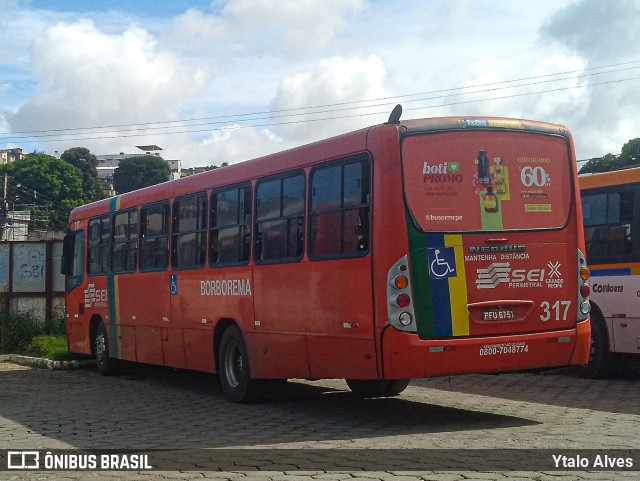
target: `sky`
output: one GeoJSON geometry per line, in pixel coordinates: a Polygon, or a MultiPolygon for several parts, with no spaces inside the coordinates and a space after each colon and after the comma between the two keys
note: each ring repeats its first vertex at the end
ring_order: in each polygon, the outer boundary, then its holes
{"type": "Polygon", "coordinates": [[[97,155],[139,152],[137,145],[159,145],[165,159],[181,159],[184,167],[231,164],[383,122],[398,102],[404,107],[403,119],[461,115],[499,116],[539,120],[563,124],[573,133],[578,160],[618,153],[628,140],[639,137],[640,87],[640,0],[539,0],[535,1],[463,0],[221,0],[206,1],[144,0],[0,0],[0,149],[15,147],[57,155],[72,147],[85,147],[97,155]]]}

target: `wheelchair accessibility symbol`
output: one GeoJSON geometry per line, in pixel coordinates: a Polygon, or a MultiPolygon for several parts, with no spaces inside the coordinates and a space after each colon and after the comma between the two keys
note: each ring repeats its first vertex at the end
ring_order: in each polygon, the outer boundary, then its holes
{"type": "Polygon", "coordinates": [[[177,295],[178,291],[177,279],[177,275],[170,275],[170,294],[173,295],[177,295]]]}
{"type": "Polygon", "coordinates": [[[439,248],[428,248],[428,257],[430,277],[433,279],[443,279],[456,276],[455,265],[455,255],[454,248],[448,248],[443,247],[439,248]]]}

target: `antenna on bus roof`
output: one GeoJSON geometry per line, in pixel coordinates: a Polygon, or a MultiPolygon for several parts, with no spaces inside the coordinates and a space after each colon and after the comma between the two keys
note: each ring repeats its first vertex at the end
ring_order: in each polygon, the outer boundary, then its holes
{"type": "Polygon", "coordinates": [[[402,114],[402,106],[399,104],[394,107],[394,108],[391,113],[387,122],[387,124],[398,124],[400,120],[400,118],[402,114]]]}

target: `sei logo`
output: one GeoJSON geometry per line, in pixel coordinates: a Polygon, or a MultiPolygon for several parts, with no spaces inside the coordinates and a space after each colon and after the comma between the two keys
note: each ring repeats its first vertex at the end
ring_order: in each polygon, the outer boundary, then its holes
{"type": "Polygon", "coordinates": [[[93,304],[97,307],[106,307],[108,297],[106,289],[95,289],[95,284],[91,283],[87,287],[84,291],[85,299],[85,307],[90,308],[93,304]]]}
{"type": "Polygon", "coordinates": [[[512,269],[509,262],[495,262],[485,269],[477,269],[476,287],[479,289],[492,289],[502,284],[506,284],[510,288],[522,288],[543,287],[545,281],[548,288],[558,287],[556,284],[562,285],[562,279],[557,280],[560,276],[560,262],[552,263],[548,263],[549,271],[543,268],[523,269],[512,269]],[[548,278],[552,278],[551,283],[548,278]]]}

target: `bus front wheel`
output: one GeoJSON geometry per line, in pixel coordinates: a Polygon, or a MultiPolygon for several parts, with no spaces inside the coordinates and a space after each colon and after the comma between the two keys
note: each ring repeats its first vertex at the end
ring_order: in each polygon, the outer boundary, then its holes
{"type": "Polygon", "coordinates": [[[107,332],[103,321],[100,321],[96,330],[96,334],[93,342],[94,344],[94,356],[100,375],[105,376],[111,375],[115,373],[116,369],[117,360],[109,357],[109,344],[107,332]]]}
{"type": "Polygon", "coordinates": [[[263,391],[260,380],[251,379],[248,356],[246,346],[241,331],[237,326],[233,325],[226,329],[223,334],[220,343],[219,362],[218,362],[221,385],[225,398],[233,402],[242,403],[247,403],[256,401],[263,395],[263,391]]]}
{"type": "Polygon", "coordinates": [[[349,388],[355,395],[363,397],[390,397],[398,395],[406,389],[410,381],[409,379],[403,379],[399,380],[345,380],[349,388]]]}

